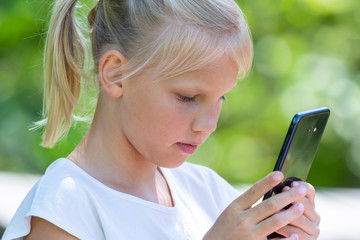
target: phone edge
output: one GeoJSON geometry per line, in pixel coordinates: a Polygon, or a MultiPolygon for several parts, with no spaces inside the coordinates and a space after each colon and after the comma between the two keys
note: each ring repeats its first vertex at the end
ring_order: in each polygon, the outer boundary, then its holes
{"type": "MultiPolygon", "coordinates": [[[[320,113],[328,113],[329,117],[330,115],[330,109],[326,107],[320,107],[322,108],[318,108],[300,112],[296,113],[293,118],[288,129],[287,133],[279,154],[273,171],[281,171],[284,161],[286,155],[289,149],[291,141],[293,140],[293,137],[295,133],[294,128],[296,128],[299,122],[303,117],[307,117],[320,113]]],[[[270,190],[264,195],[263,200],[270,198],[273,192],[273,188],[270,190]]]]}

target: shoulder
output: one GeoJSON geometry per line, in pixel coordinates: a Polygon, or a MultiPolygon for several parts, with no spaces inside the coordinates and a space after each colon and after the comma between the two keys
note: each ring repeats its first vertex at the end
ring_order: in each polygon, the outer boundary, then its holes
{"type": "Polygon", "coordinates": [[[92,198],[87,186],[91,184],[84,174],[83,177],[75,164],[66,159],[58,159],[48,167],[45,173],[33,187],[23,201],[11,221],[6,230],[4,239],[15,239],[29,234],[31,226],[31,218],[35,216],[41,218],[72,235],[82,239],[88,237],[87,229],[91,229],[87,225],[96,223],[96,216],[92,216],[92,198]]]}
{"type": "Polygon", "coordinates": [[[61,211],[61,209],[69,210],[76,207],[80,199],[86,197],[87,186],[89,181],[86,176],[83,176],[75,164],[66,159],[59,159],[52,164],[51,164],[37,184],[33,189],[34,193],[33,202],[33,207],[39,206],[41,209],[45,209],[53,211],[61,211]]]}

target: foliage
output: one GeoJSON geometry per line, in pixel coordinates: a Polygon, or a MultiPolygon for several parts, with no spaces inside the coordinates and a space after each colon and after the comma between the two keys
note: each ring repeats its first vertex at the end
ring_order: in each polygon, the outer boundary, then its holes
{"type": "MultiPolygon", "coordinates": [[[[271,171],[279,151],[290,120],[296,112],[326,105],[333,111],[308,180],[316,186],[360,187],[360,180],[360,56],[359,52],[360,6],[356,0],[283,0],[276,1],[239,0],[238,2],[248,19],[254,40],[254,61],[252,70],[227,97],[231,101],[224,103],[222,115],[217,130],[190,160],[211,167],[232,183],[252,183],[271,171]]],[[[67,155],[78,143],[88,127],[88,123],[75,123],[67,138],[51,150],[40,148],[41,132],[28,130],[32,122],[41,118],[42,85],[42,51],[49,9],[51,2],[42,0],[1,0],[0,5],[0,169],[9,171],[42,173],[53,160],[67,155]]]]}

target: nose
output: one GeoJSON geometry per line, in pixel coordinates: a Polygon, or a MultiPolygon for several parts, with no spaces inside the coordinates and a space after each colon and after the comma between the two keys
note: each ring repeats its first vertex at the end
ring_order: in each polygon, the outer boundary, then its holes
{"type": "Polygon", "coordinates": [[[192,124],[192,130],[196,132],[212,133],[212,132],[216,130],[221,107],[217,106],[211,108],[200,110],[194,120],[192,124]]]}

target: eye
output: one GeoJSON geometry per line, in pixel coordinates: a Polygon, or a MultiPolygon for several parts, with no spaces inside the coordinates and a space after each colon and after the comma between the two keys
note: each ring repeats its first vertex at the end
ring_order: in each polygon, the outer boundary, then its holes
{"type": "Polygon", "coordinates": [[[184,102],[194,102],[196,100],[196,96],[189,96],[179,95],[179,99],[184,102]]]}

